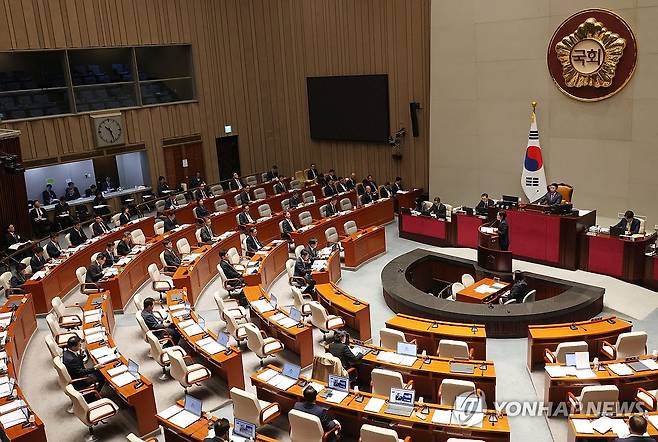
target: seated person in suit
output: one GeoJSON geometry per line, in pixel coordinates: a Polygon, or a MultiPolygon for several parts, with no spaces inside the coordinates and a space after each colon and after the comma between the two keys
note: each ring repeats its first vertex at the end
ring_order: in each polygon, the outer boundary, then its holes
{"type": "Polygon", "coordinates": [[[20,243],[25,242],[23,238],[15,231],[15,228],[13,224],[11,224],[7,227],[7,231],[5,234],[5,246],[8,248],[12,245],[20,243]]]}
{"type": "Polygon", "coordinates": [[[215,236],[212,230],[212,221],[208,216],[203,219],[203,224],[200,230],[200,234],[201,242],[207,244],[212,244],[215,240],[215,236]]]}
{"type": "Polygon", "coordinates": [[[241,189],[246,186],[245,185],[244,181],[242,180],[237,172],[234,172],[232,178],[229,182],[229,189],[232,190],[237,190],[241,189]]]}
{"type": "Polygon", "coordinates": [[[557,190],[558,186],[557,183],[551,183],[548,187],[547,192],[538,202],[538,204],[543,205],[553,206],[561,204],[562,200],[562,196],[557,190]]]}
{"type": "Polygon", "coordinates": [[[249,230],[249,234],[246,239],[247,255],[252,256],[259,250],[263,247],[263,244],[258,240],[257,235],[257,231],[256,227],[251,227],[249,230]]]}
{"type": "Polygon", "coordinates": [[[189,187],[190,189],[194,189],[199,187],[205,184],[200,171],[196,171],[195,176],[190,179],[189,182],[189,187]]]}
{"type": "Polygon", "coordinates": [[[509,293],[500,297],[500,302],[501,304],[513,298],[517,303],[521,303],[526,295],[530,292],[530,288],[529,288],[524,276],[523,272],[518,270],[514,272],[514,281],[509,291],[509,293]]]}
{"type": "MultiPolygon", "coordinates": [[[[296,402],[293,407],[294,410],[310,414],[319,418],[324,433],[337,427],[340,432],[341,426],[338,420],[332,419],[328,416],[327,409],[316,404],[317,391],[311,385],[307,385],[303,391],[304,401],[296,402]]],[[[331,433],[330,437],[327,440],[327,442],[333,442],[337,440],[336,433],[331,433]]]]}
{"type": "Polygon", "coordinates": [[[392,184],[391,188],[393,196],[394,195],[398,192],[404,190],[402,186],[402,179],[399,175],[395,178],[395,182],[392,184]]]}
{"type": "Polygon", "coordinates": [[[212,427],[209,429],[207,437],[202,442],[226,442],[230,441],[230,424],[227,418],[222,418],[213,423],[212,427]]]}
{"type": "Polygon", "coordinates": [[[198,219],[202,219],[206,217],[210,214],[203,204],[203,200],[201,199],[196,199],[196,204],[193,210],[194,214],[194,217],[198,219]]]}
{"type": "Polygon", "coordinates": [[[327,184],[323,189],[323,192],[325,197],[329,197],[333,196],[337,194],[337,192],[335,188],[334,181],[330,179],[327,184]]]}
{"type": "MultiPolygon", "coordinates": [[[[334,356],[340,359],[342,365],[345,370],[353,367],[357,367],[364,355],[361,354],[357,357],[351,350],[349,346],[349,334],[344,331],[340,330],[335,332],[333,341],[329,347],[329,352],[334,356]]],[[[353,376],[352,380],[356,380],[356,372],[353,376]]]]}
{"type": "MultiPolygon", "coordinates": [[[[220,250],[219,254],[220,260],[220,266],[225,275],[228,280],[236,280],[234,281],[228,281],[227,284],[232,290],[238,289],[244,286],[244,282],[242,273],[236,269],[230,261],[226,250],[220,250]]],[[[241,291],[237,298],[241,306],[247,307],[250,304],[244,295],[241,291]]],[[[234,291],[230,291],[231,295],[233,295],[234,291]]]]}
{"type": "Polygon", "coordinates": [[[102,191],[105,192],[112,192],[116,189],[113,183],[112,182],[110,177],[106,177],[104,182],[102,184],[102,191]]]}
{"type": "MultiPolygon", "coordinates": [[[[141,315],[148,329],[152,331],[161,339],[168,336],[172,339],[173,345],[177,345],[181,336],[173,324],[168,320],[162,320],[153,314],[154,302],[153,298],[148,297],[143,300],[143,308],[141,315]]],[[[169,344],[164,346],[170,346],[169,344]]]]}
{"type": "Polygon", "coordinates": [[[42,237],[51,230],[51,223],[48,218],[46,211],[42,208],[39,200],[35,200],[33,204],[33,208],[29,211],[29,215],[31,219],[34,230],[38,237],[42,237]]]}
{"type": "Polygon", "coordinates": [[[622,438],[616,438],[611,442],[650,442],[656,440],[652,437],[643,435],[647,432],[647,419],[641,415],[637,414],[630,417],[628,421],[628,426],[630,431],[630,435],[626,437],[622,438]]]}
{"type": "Polygon", "coordinates": [[[41,246],[37,246],[33,248],[34,253],[30,260],[30,266],[33,274],[34,273],[43,269],[47,261],[43,254],[44,250],[41,246]]]}
{"type": "Polygon", "coordinates": [[[164,227],[164,232],[168,232],[173,230],[178,227],[178,224],[175,215],[173,211],[169,211],[165,216],[163,219],[164,224],[163,229],[164,227]]]}
{"type": "Polygon", "coordinates": [[[380,189],[380,197],[383,198],[388,198],[392,196],[392,191],[391,187],[390,182],[387,181],[380,189]]]}
{"type": "Polygon", "coordinates": [[[639,233],[640,227],[640,220],[634,218],[634,211],[628,210],[624,213],[624,217],[613,227],[624,229],[622,230],[626,233],[635,234],[639,233]]]}
{"type": "Polygon", "coordinates": [[[372,176],[372,175],[369,174],[366,179],[364,179],[362,183],[363,183],[364,187],[366,186],[370,186],[373,189],[377,189],[377,185],[372,176]]]}
{"type": "Polygon", "coordinates": [[[306,246],[304,250],[306,250],[309,254],[312,263],[318,256],[318,250],[317,248],[318,242],[317,238],[310,238],[309,241],[308,245],[306,246]]]}
{"type": "Polygon", "coordinates": [[[445,220],[447,215],[446,212],[446,207],[445,205],[441,203],[441,201],[440,197],[435,197],[432,205],[430,209],[429,208],[430,215],[436,217],[437,219],[441,219],[445,220]]]}
{"type": "Polygon", "coordinates": [[[102,253],[98,253],[95,260],[90,265],[87,269],[86,278],[85,283],[96,283],[103,278],[103,270],[106,259],[105,255],[102,253]]]}
{"type": "Polygon", "coordinates": [[[90,368],[85,368],[84,355],[81,344],[82,340],[77,336],[72,336],[67,340],[66,347],[62,353],[62,361],[72,379],[75,380],[81,379],[81,381],[74,382],[73,385],[76,390],[83,390],[98,383],[99,386],[97,391],[100,391],[105,382],[103,375],[99,370],[102,364],[97,364],[90,368]]]}
{"type": "Polygon", "coordinates": [[[308,180],[312,180],[316,179],[319,175],[319,172],[317,168],[315,163],[311,163],[311,164],[307,172],[307,178],[308,180]]]}
{"type": "Polygon", "coordinates": [[[78,189],[73,182],[69,182],[66,189],[65,190],[64,194],[64,198],[68,201],[77,199],[81,197],[80,193],[78,189]]]}
{"type": "Polygon", "coordinates": [[[202,199],[206,199],[210,197],[211,196],[210,189],[205,183],[201,183],[201,187],[197,188],[194,192],[194,198],[195,200],[202,199]]]}
{"type": "Polygon", "coordinates": [[[49,257],[52,259],[60,257],[62,253],[62,249],[59,243],[59,234],[56,232],[50,234],[50,239],[46,246],[46,250],[49,257]]]}
{"type": "Polygon", "coordinates": [[[238,221],[240,225],[252,224],[256,222],[255,221],[251,216],[249,212],[249,205],[246,204],[242,206],[242,211],[238,216],[238,221]]]}
{"type": "Polygon", "coordinates": [[[302,205],[303,202],[297,191],[294,191],[292,196],[289,200],[289,205],[290,209],[293,209],[301,205],[302,205]]]}
{"type": "Polygon", "coordinates": [[[64,197],[61,197],[55,205],[55,220],[58,225],[59,230],[62,230],[71,226],[72,226],[74,221],[70,214],[70,207],[64,197]]]}
{"type": "Polygon", "coordinates": [[[178,208],[178,206],[175,199],[173,195],[170,194],[165,200],[165,210],[170,210],[178,208]]]}
{"type": "Polygon", "coordinates": [[[275,165],[273,165],[266,175],[266,181],[270,181],[276,179],[274,178],[278,179],[279,177],[278,167],[275,165]]]}
{"type": "Polygon", "coordinates": [[[21,288],[25,282],[28,278],[27,265],[19,262],[16,266],[16,272],[12,276],[10,280],[10,286],[13,288],[21,288]]]}
{"type": "Polygon", "coordinates": [[[275,183],[273,187],[273,193],[276,194],[280,194],[285,192],[286,190],[285,184],[277,178],[275,178],[275,183]]]}
{"type": "Polygon", "coordinates": [[[173,248],[173,244],[171,240],[167,239],[164,242],[165,251],[164,249],[164,259],[167,266],[176,267],[181,266],[181,259],[173,248]]]}
{"type": "Polygon", "coordinates": [[[158,196],[161,197],[165,196],[169,194],[169,186],[164,176],[160,176],[159,175],[157,188],[158,196]]]}
{"type": "Polygon", "coordinates": [[[335,187],[338,194],[343,193],[348,191],[346,184],[346,178],[342,177],[340,177],[338,181],[336,183],[335,187]]]}
{"type": "Polygon", "coordinates": [[[106,215],[110,213],[110,209],[105,198],[100,191],[97,191],[94,199],[92,203],[94,208],[94,213],[102,215],[106,215]]]}
{"type": "Polygon", "coordinates": [[[326,175],[325,174],[327,180],[331,180],[335,182],[339,179],[338,178],[336,174],[334,169],[333,168],[329,170],[326,175]]]}
{"type": "Polygon", "coordinates": [[[251,192],[251,189],[249,185],[246,185],[239,194],[242,204],[247,204],[251,202],[252,200],[250,192],[251,192]]]}
{"type": "Polygon", "coordinates": [[[72,247],[76,247],[84,243],[88,240],[88,238],[82,228],[79,220],[75,219],[74,224],[69,236],[72,247]]]}
{"type": "Polygon", "coordinates": [[[122,256],[126,256],[131,253],[132,245],[132,238],[130,232],[124,232],[123,236],[117,245],[116,249],[117,255],[122,256]]]}
{"type": "Polygon", "coordinates": [[[97,191],[97,186],[94,184],[92,184],[89,188],[85,190],[85,197],[91,197],[96,195],[97,191]]]}
{"type": "Polygon", "coordinates": [[[115,247],[114,246],[114,242],[111,241],[106,243],[106,248],[101,252],[105,257],[105,262],[103,266],[103,268],[108,268],[112,266],[115,262],[116,260],[115,252],[114,251],[115,247]]]}
{"type": "Polygon", "coordinates": [[[375,194],[370,186],[365,186],[365,190],[363,194],[360,197],[361,204],[365,205],[373,202],[375,198],[373,198],[375,194]]]}
{"type": "Polygon", "coordinates": [[[311,264],[312,264],[310,255],[307,249],[302,249],[300,253],[300,257],[296,260],[294,270],[294,276],[303,278],[306,282],[307,286],[303,291],[303,293],[314,293],[315,289],[316,281],[313,279],[312,274],[311,264]]]}
{"type": "Polygon", "coordinates": [[[348,177],[345,182],[346,187],[348,191],[351,190],[355,189],[357,182],[357,180],[356,173],[352,172],[349,179],[348,177]]]}
{"type": "Polygon", "coordinates": [[[122,212],[119,218],[120,224],[122,226],[129,223],[131,220],[130,208],[126,206],[122,210],[122,212]]]}
{"type": "Polygon", "coordinates": [[[415,211],[418,212],[423,215],[427,216],[431,215],[430,214],[429,210],[425,208],[424,200],[420,197],[419,196],[416,200],[415,211]]]}
{"type": "Polygon", "coordinates": [[[286,211],[284,214],[284,219],[282,220],[281,227],[282,229],[281,238],[286,240],[290,242],[292,241],[290,233],[297,231],[292,220],[290,212],[286,211]]]}
{"type": "Polygon", "coordinates": [[[482,193],[481,198],[481,199],[475,207],[475,209],[476,213],[481,214],[479,213],[485,214],[487,213],[487,209],[494,206],[494,200],[490,199],[487,193],[482,193]]]}
{"type": "Polygon", "coordinates": [[[52,184],[47,184],[45,189],[42,193],[42,198],[44,205],[49,205],[57,202],[58,199],[55,193],[52,189],[52,184]]]}
{"type": "Polygon", "coordinates": [[[92,228],[92,232],[94,237],[103,235],[107,233],[111,232],[111,228],[105,223],[100,215],[96,215],[94,221],[91,226],[92,228]]]}
{"type": "Polygon", "coordinates": [[[337,202],[335,198],[332,198],[328,204],[326,206],[326,216],[329,217],[337,214],[340,210],[337,205],[337,202]]]}

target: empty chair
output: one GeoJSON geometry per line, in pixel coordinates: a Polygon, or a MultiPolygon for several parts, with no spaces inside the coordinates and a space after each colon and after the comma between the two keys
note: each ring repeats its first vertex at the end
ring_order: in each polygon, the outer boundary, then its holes
{"type": "Polygon", "coordinates": [[[227,255],[229,260],[234,267],[238,270],[244,270],[244,265],[243,267],[240,263],[242,258],[239,253],[237,249],[238,248],[232,247],[227,251],[227,255]]]}
{"type": "Polygon", "coordinates": [[[522,303],[533,302],[535,301],[536,291],[537,290],[530,290],[524,297],[522,301],[522,303]]]}
{"type": "Polygon", "coordinates": [[[244,178],[245,183],[250,186],[256,186],[258,183],[257,178],[255,175],[251,175],[244,178]]]}
{"type": "Polygon", "coordinates": [[[63,352],[62,348],[58,346],[54,339],[52,335],[49,335],[47,333],[44,339],[47,345],[47,346],[52,358],[56,358],[61,357],[63,352]]]}
{"type": "Polygon", "coordinates": [[[149,330],[146,334],[146,340],[149,344],[150,348],[150,357],[154,359],[162,368],[162,374],[160,377],[161,380],[166,380],[168,377],[165,369],[170,365],[170,353],[177,352],[184,358],[188,354],[179,346],[174,346],[172,340],[168,337],[160,339],[156,336],[154,332],[149,330]],[[168,343],[173,346],[165,348],[164,344],[168,343]]]}
{"type": "Polygon", "coordinates": [[[146,241],[146,237],[141,229],[137,229],[132,231],[131,232],[131,236],[133,244],[138,245],[144,245],[146,241]]]}
{"type": "Polygon", "coordinates": [[[5,272],[3,272],[0,276],[0,288],[4,289],[5,290],[11,290],[11,284],[10,282],[12,277],[12,273],[9,271],[5,272]]]}
{"type": "Polygon", "coordinates": [[[451,294],[454,296],[452,297],[456,296],[456,294],[465,288],[463,284],[460,282],[456,282],[451,284],[451,294]]]}
{"type": "Polygon", "coordinates": [[[238,318],[247,318],[247,310],[243,307],[240,306],[237,300],[228,298],[223,298],[218,290],[212,295],[218,308],[220,314],[220,318],[226,322],[228,316],[232,316],[238,318]]]}
{"type": "Polygon", "coordinates": [[[312,191],[304,191],[302,194],[302,199],[304,203],[314,203],[315,201],[315,197],[312,191]]]}
{"type": "Polygon", "coordinates": [[[112,400],[98,396],[97,400],[87,403],[82,394],[75,389],[72,385],[67,385],[65,391],[73,403],[73,412],[78,419],[89,428],[89,436],[85,439],[88,441],[95,441],[99,440],[93,435],[93,426],[106,421],[118,413],[119,408],[112,400]]]}
{"type": "Polygon", "coordinates": [[[99,255],[100,255],[100,252],[97,252],[93,254],[90,259],[90,263],[94,263],[99,255]]]}
{"type": "Polygon", "coordinates": [[[191,248],[189,243],[187,239],[185,238],[180,238],[176,243],[176,244],[177,249],[181,255],[189,255],[191,252],[191,248]]]}
{"type": "Polygon", "coordinates": [[[226,329],[230,336],[234,338],[238,346],[240,346],[240,344],[243,340],[247,339],[247,334],[246,330],[244,326],[248,321],[247,317],[242,317],[227,315],[225,317],[226,329]]]}
{"type": "Polygon", "coordinates": [[[233,402],[233,417],[255,424],[257,426],[262,426],[270,423],[280,415],[279,404],[275,402],[271,403],[263,400],[259,400],[256,394],[234,387],[230,391],[230,397],[233,402]]]}
{"type": "Polygon", "coordinates": [[[614,413],[618,407],[619,391],[615,385],[589,385],[582,388],[580,396],[575,396],[571,391],[567,392],[567,404],[569,405],[571,414],[600,414],[602,410],[608,410],[614,413]]]}
{"type": "Polygon", "coordinates": [[[281,200],[281,206],[283,211],[288,211],[290,208],[290,199],[288,198],[281,200]]]}
{"type": "MultiPolygon", "coordinates": [[[[147,334],[150,330],[146,324],[141,314],[142,310],[143,309],[138,309],[135,316],[136,320],[137,321],[141,331],[143,340],[148,343],[148,340],[146,336],[147,334]]],[[[150,358],[150,354],[149,352],[149,356],[150,358]]]]}
{"type": "Polygon", "coordinates": [[[86,295],[101,292],[102,290],[97,284],[93,283],[86,283],[86,277],[87,269],[84,267],[80,267],[76,269],[76,276],[78,280],[79,284],[79,289],[81,293],[86,295]]]}
{"type": "Polygon", "coordinates": [[[272,212],[270,207],[269,204],[263,204],[259,206],[258,207],[259,216],[262,218],[268,217],[272,216],[272,212]]]}
{"type": "Polygon", "coordinates": [[[300,180],[295,179],[290,182],[290,189],[297,190],[301,190],[302,188],[302,184],[300,180]]]}
{"type": "Polygon", "coordinates": [[[121,213],[117,213],[113,215],[112,215],[110,220],[113,226],[115,227],[119,227],[120,225],[120,219],[121,213]]]}
{"type": "Polygon", "coordinates": [[[262,188],[255,188],[253,191],[253,193],[255,200],[262,200],[266,198],[267,196],[266,191],[262,188]]]}
{"type": "Polygon", "coordinates": [[[247,347],[259,357],[261,368],[263,365],[263,360],[267,357],[283,351],[284,347],[283,343],[277,339],[272,337],[267,337],[263,331],[259,329],[254,323],[245,323],[243,326],[247,336],[247,347]]]}
{"type": "Polygon", "coordinates": [[[301,226],[305,226],[310,225],[313,221],[312,214],[308,211],[303,211],[298,215],[300,224],[301,226]]]}
{"type": "Polygon", "coordinates": [[[584,352],[588,352],[588,346],[587,342],[583,341],[576,341],[572,342],[565,342],[559,343],[554,353],[548,349],[544,349],[544,361],[548,363],[555,363],[566,364],[566,354],[569,353],[584,352]]]}
{"type": "Polygon", "coordinates": [[[60,298],[56,296],[51,300],[51,304],[61,327],[66,328],[76,328],[82,325],[84,317],[84,311],[80,305],[65,306],[60,298]]]}
{"type": "Polygon", "coordinates": [[[647,352],[647,332],[625,332],[627,333],[622,333],[618,336],[615,344],[613,345],[606,341],[603,342],[601,352],[605,356],[610,359],[624,359],[641,355],[647,352]]]}
{"type": "Polygon", "coordinates": [[[311,323],[322,332],[324,341],[326,341],[326,335],[331,331],[343,328],[345,326],[345,322],[342,317],[328,314],[325,308],[317,300],[309,303],[311,311],[311,323]]]}
{"type": "Polygon", "coordinates": [[[371,371],[371,379],[372,393],[376,395],[382,395],[388,397],[390,393],[391,388],[396,388],[400,389],[402,388],[409,389],[413,388],[413,381],[411,380],[405,384],[403,380],[402,376],[399,372],[383,369],[376,368],[371,371]]]}
{"type": "Polygon", "coordinates": [[[310,304],[313,300],[313,297],[309,294],[303,293],[301,289],[295,286],[291,286],[291,290],[293,298],[293,304],[302,315],[307,316],[311,314],[310,304]]]}
{"type": "Polygon", "coordinates": [[[210,189],[211,193],[215,196],[221,195],[224,191],[224,190],[221,184],[217,184],[210,187],[210,189]]]}
{"type": "Polygon", "coordinates": [[[234,196],[234,201],[236,206],[242,206],[242,199],[240,195],[241,194],[238,194],[234,196]]]}
{"type": "Polygon", "coordinates": [[[344,231],[347,236],[349,236],[354,234],[358,232],[358,228],[356,222],[352,220],[351,220],[344,223],[344,231]]]}
{"type": "Polygon", "coordinates": [[[352,210],[353,206],[351,200],[348,198],[342,198],[339,203],[341,211],[343,211],[352,210]]]}
{"type": "Polygon", "coordinates": [[[155,235],[160,235],[164,234],[164,221],[158,221],[154,223],[154,231],[155,235]]]}
{"type": "Polygon", "coordinates": [[[225,199],[217,199],[214,203],[215,210],[219,213],[226,213],[228,210],[228,205],[225,199]]]}
{"type": "Polygon", "coordinates": [[[411,442],[411,438],[408,436],[403,440],[399,438],[397,432],[393,429],[380,427],[363,423],[360,430],[360,442],[411,442]]]}
{"type": "Polygon", "coordinates": [[[288,417],[290,425],[290,438],[291,442],[323,442],[329,439],[333,435],[337,438],[338,432],[338,425],[325,432],[319,417],[314,415],[293,409],[288,413],[288,417]]]}
{"type": "Polygon", "coordinates": [[[467,273],[463,274],[461,278],[461,282],[463,285],[463,286],[467,287],[474,284],[475,283],[475,279],[474,278],[471,274],[470,274],[467,273]]]}
{"type": "Polygon", "coordinates": [[[157,265],[152,263],[148,267],[149,276],[151,281],[152,289],[157,292],[158,292],[161,300],[164,300],[164,295],[168,290],[172,290],[174,287],[173,283],[170,279],[166,278],[162,275],[157,267],[157,265]]]}
{"type": "Polygon", "coordinates": [[[71,247],[70,234],[71,233],[66,233],[64,236],[64,248],[67,249],[71,247]]]}
{"type": "Polygon", "coordinates": [[[335,227],[329,227],[329,228],[325,230],[325,237],[328,243],[333,244],[339,243],[340,239],[338,233],[335,227]]]}
{"type": "MultiPolygon", "coordinates": [[[[397,349],[397,343],[407,343],[404,333],[398,330],[385,328],[381,328],[379,333],[380,335],[380,346],[388,349],[395,350],[397,349]]],[[[417,340],[413,340],[409,342],[415,344],[417,340]]]]}
{"type": "Polygon", "coordinates": [[[162,214],[165,210],[166,204],[164,200],[157,200],[155,203],[156,212],[159,214],[162,214]]]}
{"type": "Polygon", "coordinates": [[[327,217],[327,212],[326,214],[327,209],[327,205],[326,204],[319,206],[319,212],[321,217],[323,218],[327,217]]]}
{"type": "Polygon", "coordinates": [[[442,405],[454,406],[456,398],[460,395],[465,394],[480,394],[475,385],[474,382],[454,379],[445,379],[441,382],[438,393],[441,406],[442,405]]]}
{"type": "Polygon", "coordinates": [[[176,204],[179,206],[183,206],[187,204],[187,200],[185,194],[179,194],[175,196],[175,198],[176,204]]]}
{"type": "Polygon", "coordinates": [[[471,359],[473,354],[473,349],[469,349],[467,343],[462,341],[445,339],[441,339],[438,344],[437,355],[443,358],[452,358],[471,359]]]}
{"type": "Polygon", "coordinates": [[[635,400],[644,410],[649,411],[654,411],[658,410],[658,389],[646,390],[641,387],[637,389],[635,400]]]}
{"type": "Polygon", "coordinates": [[[194,385],[200,385],[200,383],[211,378],[211,373],[207,368],[200,364],[194,363],[187,365],[185,359],[190,358],[182,356],[180,352],[170,352],[169,354],[170,368],[170,373],[173,378],[177,380],[184,389],[187,395],[188,388],[194,385]]]}

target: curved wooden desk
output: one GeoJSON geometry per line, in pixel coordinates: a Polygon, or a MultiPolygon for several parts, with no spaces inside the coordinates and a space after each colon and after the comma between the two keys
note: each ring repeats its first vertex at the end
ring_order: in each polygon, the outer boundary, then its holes
{"type": "MultiPolygon", "coordinates": [[[[155,431],[159,428],[155,417],[156,409],[153,384],[141,374],[140,379],[143,384],[139,387],[133,382],[123,386],[117,385],[108,371],[115,367],[115,362],[111,362],[100,368],[100,372],[122,402],[132,409],[135,415],[139,434],[143,436],[155,431]]],[[[93,311],[97,311],[101,314],[100,321],[85,323],[83,327],[85,331],[86,347],[93,362],[97,365],[98,361],[92,354],[93,350],[107,346],[111,348],[117,348],[111,335],[114,325],[114,316],[111,298],[108,292],[89,295],[83,308],[86,316],[93,311]],[[89,336],[93,336],[93,329],[97,330],[98,327],[103,327],[106,335],[104,341],[92,343],[88,341],[89,336]]],[[[126,357],[119,355],[118,360],[125,365],[129,362],[126,357]]]]}
{"type": "Polygon", "coordinates": [[[314,268],[318,268],[318,270],[313,270],[312,275],[317,284],[333,283],[337,283],[341,278],[340,252],[338,249],[329,251],[325,248],[320,250],[318,254],[320,256],[326,256],[326,259],[316,259],[313,263],[314,268]]]}
{"type": "Polygon", "coordinates": [[[334,314],[343,318],[347,326],[356,330],[359,335],[359,339],[366,342],[371,341],[371,333],[370,310],[369,304],[349,294],[332,283],[316,285],[316,290],[318,294],[318,300],[326,309],[329,314],[334,314]]]}
{"type": "MultiPolygon", "coordinates": [[[[576,430],[573,420],[576,419],[584,419],[589,421],[591,423],[600,417],[598,416],[587,415],[581,414],[575,414],[569,416],[568,442],[587,442],[613,440],[617,439],[617,434],[611,430],[602,435],[597,432],[595,434],[579,433],[576,430]]],[[[648,412],[645,416],[649,422],[647,426],[647,432],[654,440],[658,440],[658,412],[648,412]],[[656,422],[655,424],[650,421],[656,422]]],[[[632,415],[617,414],[609,417],[613,419],[623,419],[627,425],[628,421],[632,415]]]]}
{"type": "Polygon", "coordinates": [[[255,286],[262,285],[265,290],[269,289],[270,285],[286,270],[286,263],[288,259],[288,245],[287,241],[281,240],[274,240],[267,245],[260,251],[257,252],[251,259],[244,272],[244,281],[249,286],[255,286]]]}
{"type": "Polygon", "coordinates": [[[313,330],[311,326],[301,323],[302,326],[296,325],[287,328],[271,319],[275,314],[282,314],[289,317],[289,313],[280,306],[276,310],[272,310],[262,313],[257,309],[254,303],[260,300],[270,300],[269,294],[260,286],[250,286],[244,288],[244,293],[250,304],[251,310],[251,321],[257,323],[260,329],[266,333],[268,337],[273,337],[278,339],[283,343],[285,348],[295,353],[299,356],[300,361],[299,365],[303,368],[311,366],[313,362],[313,330]]]}
{"type": "MultiPolygon", "coordinates": [[[[510,430],[508,418],[503,414],[498,416],[497,421],[490,421],[489,417],[497,413],[492,410],[486,410],[481,427],[470,427],[449,423],[445,424],[431,422],[436,410],[452,410],[451,407],[424,402],[430,413],[423,415],[418,412],[422,409],[416,402],[416,408],[410,417],[397,416],[386,413],[384,407],[377,413],[364,410],[371,397],[389,399],[382,396],[376,396],[366,392],[358,393],[350,391],[348,396],[338,404],[330,403],[318,395],[317,403],[329,409],[331,414],[341,422],[343,433],[351,437],[358,437],[362,424],[368,422],[376,422],[386,426],[390,426],[398,432],[398,436],[402,438],[409,436],[415,441],[429,441],[444,442],[448,437],[479,439],[489,442],[510,440],[510,430]],[[356,400],[359,395],[363,400],[356,400]]],[[[259,399],[278,402],[282,413],[286,413],[294,406],[295,402],[303,400],[303,388],[297,383],[287,390],[280,390],[257,377],[267,370],[274,370],[280,372],[280,368],[270,365],[251,376],[251,383],[255,386],[259,399]]],[[[325,387],[326,383],[319,380],[310,380],[319,387],[325,387]]]]}
{"type": "Polygon", "coordinates": [[[574,341],[587,341],[590,355],[599,355],[604,341],[615,342],[619,334],[631,331],[633,325],[629,322],[612,316],[607,316],[585,321],[559,324],[535,325],[528,327],[528,367],[531,371],[539,366],[544,366],[544,349],[555,351],[559,343],[574,341]]]}
{"type": "MultiPolygon", "coordinates": [[[[203,359],[202,364],[226,381],[229,389],[233,387],[244,389],[244,373],[242,361],[242,355],[240,349],[234,346],[230,346],[231,353],[227,354],[228,350],[217,353],[212,355],[205,351],[197,342],[203,339],[205,334],[189,335],[180,324],[185,321],[184,316],[177,316],[177,312],[182,311],[180,307],[189,301],[185,289],[175,289],[167,292],[166,298],[167,306],[172,317],[172,322],[181,335],[182,339],[186,342],[188,346],[194,350],[198,357],[203,359]]],[[[186,313],[191,320],[198,324],[198,314],[192,310],[186,313]]],[[[205,337],[210,337],[216,341],[218,334],[210,330],[206,330],[205,337]]]]}
{"type": "Polygon", "coordinates": [[[454,322],[439,321],[402,314],[399,314],[386,321],[386,327],[398,330],[403,332],[407,340],[416,339],[419,350],[426,350],[428,354],[435,355],[438,349],[438,344],[441,339],[449,339],[463,341],[468,344],[469,349],[473,348],[473,357],[478,360],[486,360],[486,341],[487,335],[484,325],[480,324],[452,323],[454,322]]]}
{"type": "Polygon", "coordinates": [[[18,385],[19,374],[23,355],[37,325],[33,296],[29,295],[8,296],[7,302],[0,307],[0,315],[7,316],[13,312],[9,325],[5,327],[6,335],[4,349],[7,355],[6,364],[6,371],[1,375],[16,379],[15,391],[13,400],[6,397],[0,399],[0,406],[6,406],[14,401],[22,400],[35,418],[34,425],[28,426],[20,423],[4,430],[9,440],[13,442],[43,442],[47,440],[43,421],[36,415],[30,406],[24,394],[18,385]]]}
{"type": "Polygon", "coordinates": [[[344,250],[344,262],[346,269],[355,270],[368,261],[386,252],[386,238],[384,226],[373,226],[361,230],[354,234],[341,239],[341,244],[344,250]]]}
{"type": "Polygon", "coordinates": [[[402,208],[416,208],[416,199],[422,195],[423,189],[414,188],[414,189],[406,191],[400,191],[395,193],[393,197],[395,201],[395,209],[397,213],[402,208]]]}

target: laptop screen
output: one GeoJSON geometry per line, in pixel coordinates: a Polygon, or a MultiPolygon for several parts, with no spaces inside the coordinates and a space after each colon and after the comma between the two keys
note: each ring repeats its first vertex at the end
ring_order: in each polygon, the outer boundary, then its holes
{"type": "Polygon", "coordinates": [[[220,332],[217,339],[217,342],[221,345],[225,347],[228,347],[229,338],[228,335],[222,332],[220,332]]]}
{"type": "Polygon", "coordinates": [[[502,196],[502,200],[506,202],[518,203],[519,199],[517,196],[503,195],[502,196]]]}
{"type": "Polygon", "coordinates": [[[290,318],[294,320],[294,321],[301,322],[301,313],[298,309],[293,306],[291,306],[290,309],[290,318]]]}
{"type": "Polygon", "coordinates": [[[288,363],[285,363],[282,372],[283,375],[296,380],[300,378],[299,377],[301,371],[301,367],[297,365],[288,363]]]}
{"type": "Polygon", "coordinates": [[[390,393],[389,402],[391,403],[412,406],[414,405],[415,397],[415,390],[401,389],[395,388],[391,388],[390,393]]]}
{"type": "Polygon", "coordinates": [[[139,377],[139,366],[136,362],[131,359],[128,359],[128,371],[136,377],[139,377]]]}
{"type": "Polygon", "coordinates": [[[574,353],[567,353],[565,354],[565,358],[566,366],[576,367],[576,354],[574,353]]]}
{"type": "Polygon", "coordinates": [[[256,432],[256,425],[246,421],[236,418],[234,420],[234,426],[233,433],[238,436],[251,440],[255,440],[256,432]]]}
{"type": "Polygon", "coordinates": [[[202,401],[190,395],[185,395],[184,405],[184,409],[189,412],[201,418],[202,410],[202,401]]]}
{"type": "Polygon", "coordinates": [[[341,391],[345,391],[345,392],[349,391],[349,380],[347,377],[343,377],[329,374],[328,379],[328,388],[341,391]]]}
{"type": "Polygon", "coordinates": [[[201,329],[205,330],[205,319],[199,315],[197,317],[197,322],[199,326],[201,329]]]}
{"type": "Polygon", "coordinates": [[[397,345],[397,353],[402,355],[413,356],[417,356],[417,348],[416,344],[412,344],[403,342],[398,342],[397,345]]]}
{"type": "Polygon", "coordinates": [[[272,306],[272,307],[276,309],[278,304],[278,302],[276,296],[272,295],[270,295],[270,303],[272,306]]]}

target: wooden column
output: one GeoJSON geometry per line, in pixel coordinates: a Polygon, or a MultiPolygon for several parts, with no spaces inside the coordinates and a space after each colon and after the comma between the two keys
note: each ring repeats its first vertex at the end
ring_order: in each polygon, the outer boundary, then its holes
{"type": "MultiPolygon", "coordinates": [[[[31,237],[31,225],[28,214],[28,210],[27,197],[24,173],[8,173],[4,167],[0,165],[0,226],[3,238],[8,224],[13,224],[20,235],[24,237],[31,237]]],[[[7,154],[18,156],[17,162],[22,162],[20,143],[20,131],[0,129],[0,154],[7,154]]]]}

